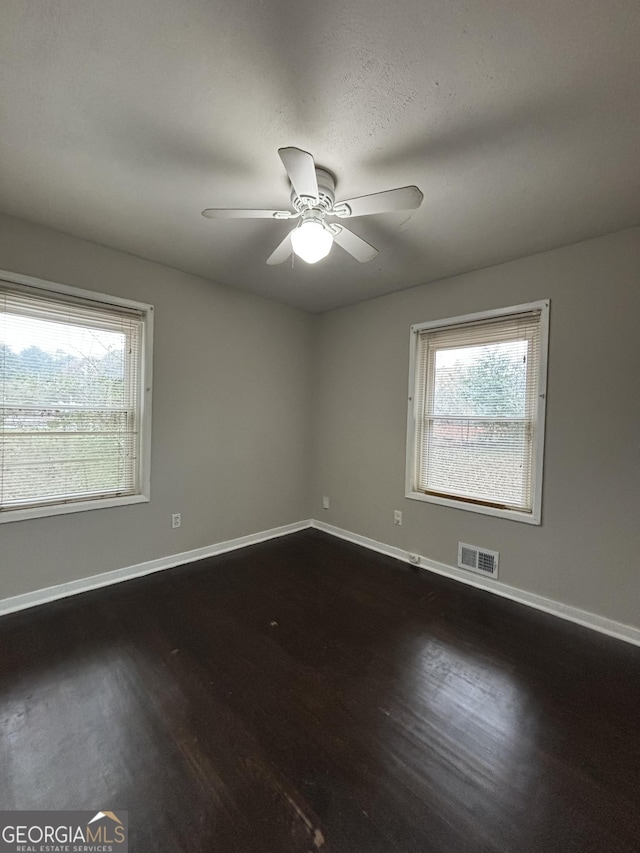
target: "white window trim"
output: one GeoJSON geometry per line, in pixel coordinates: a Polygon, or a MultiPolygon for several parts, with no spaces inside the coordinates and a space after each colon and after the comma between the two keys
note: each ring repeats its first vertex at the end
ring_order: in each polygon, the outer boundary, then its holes
{"type": "Polygon", "coordinates": [[[139,472],[140,494],[97,499],[63,502],[0,512],[0,524],[10,522],[148,502],[150,501],[151,441],[153,326],[154,307],[152,305],[36,278],[8,271],[0,270],[0,280],[10,283],[74,297],[109,306],[130,308],[144,313],[142,356],[142,376],[145,381],[140,383],[139,407],[141,420],[140,439],[140,468],[139,472]]]}
{"type": "Polygon", "coordinates": [[[547,385],[547,377],[550,300],[541,300],[535,302],[422,323],[411,326],[408,402],[405,488],[405,497],[411,499],[540,526],[542,518],[542,496],[547,385]],[[538,408],[535,454],[535,464],[532,472],[534,480],[533,489],[533,509],[531,513],[495,507],[418,492],[414,488],[417,416],[415,409],[416,389],[418,379],[416,375],[417,355],[420,333],[427,329],[435,329],[478,321],[494,319],[536,310],[541,312],[540,325],[540,356],[538,386],[537,390],[538,408]]]}

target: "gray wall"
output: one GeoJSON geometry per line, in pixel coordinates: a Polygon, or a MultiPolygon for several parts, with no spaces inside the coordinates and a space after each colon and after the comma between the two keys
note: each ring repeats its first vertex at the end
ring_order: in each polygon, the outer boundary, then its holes
{"type": "Polygon", "coordinates": [[[500,552],[500,582],[631,625],[639,625],[640,592],[640,229],[634,229],[394,294],[324,315],[318,323],[315,357],[313,517],[339,527],[453,566],[456,562],[458,539],[500,552]],[[404,498],[406,411],[410,324],[550,297],[551,313],[546,442],[542,526],[537,527],[404,498]],[[403,527],[393,526],[393,509],[403,510],[403,527]],[[321,495],[330,496],[331,509],[322,510],[321,495]]]}
{"type": "Polygon", "coordinates": [[[315,319],[306,313],[217,285],[208,281],[5,216],[0,217],[0,269],[155,304],[152,470],[151,503],[0,524],[0,599],[37,589],[211,544],[309,518],[309,444],[311,327],[315,319]],[[170,530],[170,513],[182,512],[182,528],[170,530]]]}

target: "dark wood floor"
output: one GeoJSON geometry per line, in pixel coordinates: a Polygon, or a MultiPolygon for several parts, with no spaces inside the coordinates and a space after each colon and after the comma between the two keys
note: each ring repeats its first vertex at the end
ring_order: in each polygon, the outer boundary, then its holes
{"type": "Polygon", "coordinates": [[[132,851],[215,851],[221,853],[361,853],[491,851],[602,851],[618,853],[640,850],[640,649],[437,577],[314,531],[293,536],[0,619],[0,809],[128,809],[132,851]]]}

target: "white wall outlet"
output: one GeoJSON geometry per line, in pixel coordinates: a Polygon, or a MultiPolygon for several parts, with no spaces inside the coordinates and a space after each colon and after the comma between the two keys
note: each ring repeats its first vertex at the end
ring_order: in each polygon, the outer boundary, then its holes
{"type": "Polygon", "coordinates": [[[396,510],[394,512],[394,525],[402,526],[402,511],[396,510]]]}
{"type": "Polygon", "coordinates": [[[322,501],[322,505],[325,510],[330,508],[330,500],[328,496],[323,496],[322,501]]]}
{"type": "Polygon", "coordinates": [[[415,565],[420,565],[421,562],[420,555],[412,553],[408,553],[408,559],[410,564],[415,565]]]}
{"type": "Polygon", "coordinates": [[[179,513],[175,513],[171,515],[171,527],[174,529],[179,528],[181,525],[181,514],[179,513]]]}

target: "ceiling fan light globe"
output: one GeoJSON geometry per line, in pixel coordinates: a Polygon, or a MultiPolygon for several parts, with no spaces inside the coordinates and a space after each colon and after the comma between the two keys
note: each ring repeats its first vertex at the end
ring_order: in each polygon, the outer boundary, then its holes
{"type": "Polygon", "coordinates": [[[292,248],[296,255],[306,262],[312,264],[317,262],[328,255],[333,243],[333,235],[318,221],[313,220],[304,222],[292,232],[291,237],[292,248]]]}

